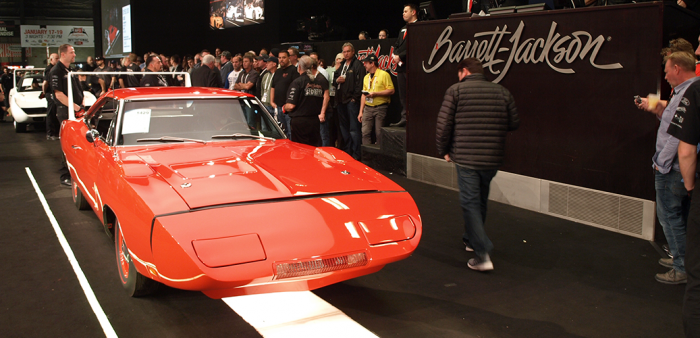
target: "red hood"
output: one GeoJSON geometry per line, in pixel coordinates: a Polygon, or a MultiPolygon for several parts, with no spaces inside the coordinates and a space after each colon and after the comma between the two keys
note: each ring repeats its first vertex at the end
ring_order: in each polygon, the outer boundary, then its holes
{"type": "MultiPolygon", "coordinates": [[[[125,162],[145,162],[156,172],[166,180],[191,208],[196,208],[230,203],[285,198],[308,195],[344,192],[376,190],[403,190],[401,187],[339,150],[331,148],[313,148],[297,144],[284,140],[274,142],[246,141],[220,142],[211,142],[205,145],[195,144],[136,149],[122,153],[125,162]]],[[[129,177],[129,171],[124,174],[129,177]]]]}

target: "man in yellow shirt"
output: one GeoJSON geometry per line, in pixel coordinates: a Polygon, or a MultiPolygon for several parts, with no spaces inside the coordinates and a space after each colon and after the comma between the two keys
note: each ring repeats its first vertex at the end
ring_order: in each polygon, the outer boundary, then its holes
{"type": "Polygon", "coordinates": [[[380,142],[381,134],[380,132],[386,115],[391,98],[395,91],[390,75],[385,71],[378,69],[378,60],[377,56],[373,54],[369,54],[363,61],[367,74],[364,78],[363,83],[363,88],[360,107],[360,112],[357,119],[362,123],[362,144],[371,144],[371,137],[373,128],[376,135],[377,144],[380,142]]]}

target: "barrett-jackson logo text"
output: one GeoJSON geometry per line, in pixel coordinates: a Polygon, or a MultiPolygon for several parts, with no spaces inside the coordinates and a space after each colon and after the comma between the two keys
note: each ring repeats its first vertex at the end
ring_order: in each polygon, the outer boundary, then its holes
{"type": "Polygon", "coordinates": [[[450,25],[446,27],[438,39],[427,63],[423,62],[423,70],[427,73],[431,73],[438,69],[447,59],[452,63],[457,63],[464,59],[471,57],[479,59],[485,68],[495,75],[500,74],[493,82],[498,83],[505,77],[513,62],[518,63],[533,63],[546,62],[553,71],[565,74],[574,74],[574,70],[569,67],[556,67],[564,61],[570,64],[578,57],[582,60],[588,56],[591,66],[600,69],[619,69],[624,67],[619,63],[603,65],[596,64],[596,57],[606,39],[601,35],[594,39],[588,32],[582,31],[573,32],[570,36],[562,36],[555,32],[557,23],[553,21],[547,39],[541,38],[529,38],[521,42],[521,38],[525,26],[522,20],[514,33],[507,31],[507,25],[503,25],[503,29],[496,27],[495,31],[480,32],[474,34],[474,38],[483,38],[472,41],[460,41],[455,44],[449,39],[453,29],[450,25]],[[509,40],[513,47],[499,47],[503,36],[512,34],[509,40]],[[507,60],[497,58],[497,54],[503,53],[511,51],[507,60]],[[505,62],[505,66],[500,70],[494,69],[494,66],[505,62]],[[441,55],[439,59],[434,63],[437,55],[441,55]]]}

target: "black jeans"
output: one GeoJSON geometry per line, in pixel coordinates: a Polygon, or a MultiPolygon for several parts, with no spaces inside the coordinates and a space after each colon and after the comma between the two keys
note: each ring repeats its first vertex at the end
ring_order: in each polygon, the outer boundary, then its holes
{"type": "Polygon", "coordinates": [[[52,93],[46,94],[47,106],[46,129],[47,136],[59,136],[59,128],[60,126],[57,117],[57,107],[54,101],[54,97],[52,93]]]}
{"type": "Polygon", "coordinates": [[[407,106],[406,101],[407,83],[406,74],[407,73],[403,72],[401,73],[397,73],[397,83],[400,101],[402,106],[401,116],[401,120],[406,120],[406,110],[407,106]]]}
{"type": "Polygon", "coordinates": [[[690,209],[687,222],[686,237],[685,268],[687,275],[687,282],[684,299],[683,308],[683,322],[686,337],[691,337],[695,338],[700,337],[700,194],[696,194],[691,200],[690,209]]]}

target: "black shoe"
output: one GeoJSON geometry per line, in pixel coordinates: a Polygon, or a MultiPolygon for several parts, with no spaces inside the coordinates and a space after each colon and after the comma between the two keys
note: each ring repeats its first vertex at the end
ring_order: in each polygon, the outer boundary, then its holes
{"type": "Polygon", "coordinates": [[[60,183],[62,186],[70,188],[72,184],[71,178],[70,175],[66,174],[60,176],[60,183]]]}
{"type": "Polygon", "coordinates": [[[393,123],[389,126],[394,127],[405,127],[406,123],[406,121],[405,119],[401,119],[400,121],[396,123],[393,123]]]}

